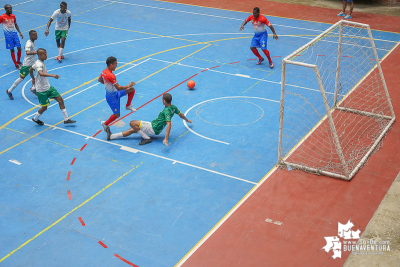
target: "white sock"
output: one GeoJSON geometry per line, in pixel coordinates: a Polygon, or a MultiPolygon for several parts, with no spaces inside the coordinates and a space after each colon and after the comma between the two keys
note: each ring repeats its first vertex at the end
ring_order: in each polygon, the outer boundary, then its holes
{"type": "Polygon", "coordinates": [[[143,139],[149,139],[151,138],[147,135],[141,130],[140,129],[137,133],[141,135],[143,139]]]}
{"type": "Polygon", "coordinates": [[[59,56],[62,56],[63,54],[63,48],[59,48],[59,56]]]}
{"type": "Polygon", "coordinates": [[[35,121],[37,121],[42,114],[39,114],[39,112],[37,112],[34,118],[35,121]]]}
{"type": "Polygon", "coordinates": [[[61,109],[64,119],[64,121],[67,121],[69,119],[67,113],[66,109],[61,109]]]}
{"type": "Polygon", "coordinates": [[[35,84],[32,84],[32,85],[31,89],[34,90],[36,90],[35,84]]]}
{"type": "Polygon", "coordinates": [[[24,80],[19,77],[8,90],[9,93],[11,93],[19,84],[20,83],[24,80]]]}
{"type": "Polygon", "coordinates": [[[122,132],[114,134],[111,134],[110,139],[122,138],[123,136],[122,132]]]}

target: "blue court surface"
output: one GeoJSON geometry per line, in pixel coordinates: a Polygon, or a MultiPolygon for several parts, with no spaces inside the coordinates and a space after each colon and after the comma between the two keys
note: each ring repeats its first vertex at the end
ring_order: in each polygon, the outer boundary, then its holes
{"type": "MultiPolygon", "coordinates": [[[[63,95],[69,116],[78,123],[64,126],[58,105],[54,100],[41,119],[47,125],[39,126],[30,120],[37,111],[38,98],[29,92],[30,78],[26,78],[13,92],[15,100],[9,100],[5,92],[18,77],[3,38],[0,42],[1,125],[7,124],[0,132],[0,189],[0,266],[128,266],[126,261],[138,266],[173,266],[239,201],[272,169],[277,160],[281,59],[308,42],[331,25],[327,24],[266,16],[274,26],[279,37],[277,42],[269,35],[268,45],[275,67],[271,70],[266,61],[259,66],[249,48],[253,32],[251,24],[246,25],[244,32],[239,32],[240,24],[250,13],[237,12],[155,1],[67,1],[73,16],[64,52],[65,58],[61,64],[54,59],[58,52],[54,38],[54,22],[47,38],[43,35],[49,17],[59,6],[60,1],[33,0],[12,7],[23,35],[22,45],[29,39],[28,30],[35,29],[39,34],[35,46],[47,49],[49,59],[45,62],[50,73],[60,75],[60,79],[49,78],[50,83],[63,95]],[[112,113],[105,100],[105,88],[96,81],[110,55],[118,59],[117,79],[120,85],[137,82],[133,106],[140,109],[114,124],[110,130],[115,133],[128,129],[130,120],[152,121],[164,107],[159,96],[169,90],[173,97],[173,102],[194,123],[185,125],[178,115],[174,116],[168,146],[163,145],[165,130],[148,145],[139,146],[141,137],[135,134],[127,138],[108,141],[103,131],[93,137],[102,128],[100,122],[108,119],[112,113]],[[196,82],[195,90],[189,90],[185,82],[189,78],[196,82]]],[[[383,58],[399,40],[399,34],[373,30],[379,58],[383,58]]],[[[121,101],[121,116],[128,115],[125,96],[121,101]]],[[[12,5],[20,2],[10,1],[12,5]]]]}

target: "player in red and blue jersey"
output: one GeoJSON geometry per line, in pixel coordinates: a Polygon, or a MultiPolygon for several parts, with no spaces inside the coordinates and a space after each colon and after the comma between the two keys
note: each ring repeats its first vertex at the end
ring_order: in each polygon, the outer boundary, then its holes
{"type": "Polygon", "coordinates": [[[0,16],[0,22],[2,25],[5,37],[6,45],[6,49],[10,49],[12,59],[16,68],[19,69],[23,65],[20,61],[21,57],[21,45],[18,37],[17,30],[23,40],[23,36],[17,24],[15,16],[12,13],[12,6],[8,4],[7,3],[4,7],[5,11],[7,12],[0,16]],[[15,58],[15,52],[14,47],[17,47],[17,61],[15,58]]]}
{"type": "Polygon", "coordinates": [[[132,81],[126,86],[120,86],[117,81],[116,77],[113,73],[117,66],[117,59],[111,56],[106,59],[107,68],[103,71],[98,79],[99,82],[105,85],[106,93],[106,100],[110,107],[113,113],[107,121],[102,121],[101,123],[105,132],[109,128],[109,124],[116,120],[120,115],[120,98],[126,95],[128,95],[127,105],[126,103],[125,109],[134,112],[137,110],[132,107],[131,103],[135,93],[135,89],[132,87],[136,84],[132,81]]]}
{"type": "Polygon", "coordinates": [[[260,10],[257,6],[253,10],[253,15],[249,16],[242,24],[239,31],[243,31],[245,25],[251,20],[255,34],[252,40],[250,50],[257,56],[259,60],[257,65],[261,64],[264,60],[258,52],[257,47],[262,49],[264,53],[267,57],[269,61],[270,68],[273,68],[273,63],[271,59],[270,54],[267,48],[268,33],[265,29],[265,24],[269,27],[273,33],[273,38],[278,40],[278,37],[272,24],[268,21],[266,17],[260,14],[260,10]]]}

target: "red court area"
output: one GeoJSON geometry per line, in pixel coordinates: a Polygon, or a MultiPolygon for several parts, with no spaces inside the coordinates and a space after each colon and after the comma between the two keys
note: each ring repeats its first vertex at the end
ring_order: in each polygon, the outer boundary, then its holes
{"type": "MultiPolygon", "coordinates": [[[[202,245],[193,249],[194,253],[186,259],[182,266],[337,266],[342,266],[350,253],[342,251],[341,258],[332,259],[332,250],[328,254],[321,248],[326,245],[325,236],[338,236],[338,222],[346,224],[350,218],[355,225],[353,229],[364,230],[400,170],[399,148],[400,144],[400,123],[396,121],[383,142],[383,147],[369,159],[367,163],[350,182],[340,180],[298,171],[277,170],[252,194],[212,235],[208,236],[202,245]]],[[[198,1],[181,0],[172,2],[239,11],[251,13],[254,6],[260,7],[261,13],[267,16],[275,16],[329,23],[336,23],[339,19],[336,15],[338,10],[279,3],[266,1],[251,1],[229,0],[218,1],[206,0],[198,1]]],[[[400,48],[398,47],[381,63],[395,113],[400,115],[400,92],[398,88],[400,81],[400,48]]],[[[353,21],[370,24],[372,29],[396,32],[400,32],[400,18],[387,16],[354,12],[353,21]]]]}

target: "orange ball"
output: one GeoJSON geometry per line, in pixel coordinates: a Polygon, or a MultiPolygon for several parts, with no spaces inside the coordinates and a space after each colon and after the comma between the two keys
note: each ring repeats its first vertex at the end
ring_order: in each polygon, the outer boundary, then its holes
{"type": "Polygon", "coordinates": [[[195,82],[192,80],[191,80],[187,82],[187,85],[189,89],[194,89],[195,85],[195,82]]]}

